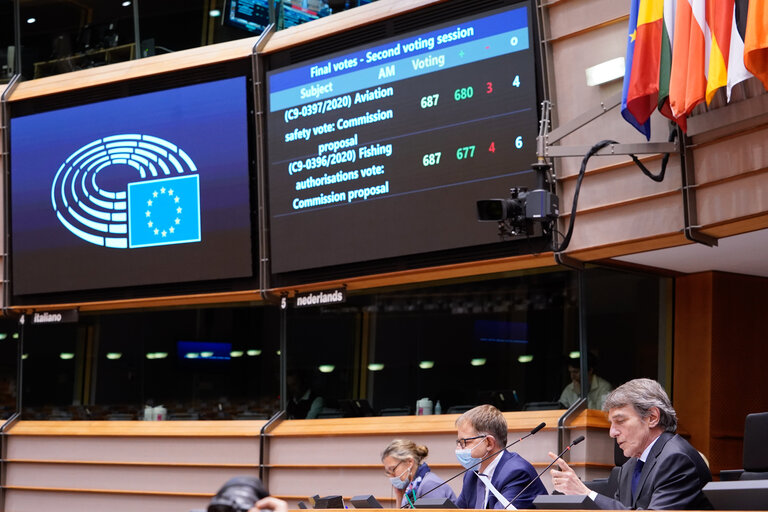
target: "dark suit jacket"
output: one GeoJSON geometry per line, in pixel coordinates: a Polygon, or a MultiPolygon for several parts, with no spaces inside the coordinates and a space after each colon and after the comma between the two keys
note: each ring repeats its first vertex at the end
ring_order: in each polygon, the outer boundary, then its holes
{"type": "MultiPolygon", "coordinates": [[[[511,501],[532,479],[536,478],[537,474],[532,465],[517,453],[504,451],[494,471],[491,483],[504,497],[511,501]]],[[[464,477],[462,490],[456,502],[457,508],[475,508],[478,479],[474,469],[466,472],[464,477]]],[[[535,497],[541,494],[547,494],[547,490],[539,478],[512,504],[518,508],[532,508],[532,502],[535,497]]],[[[486,509],[503,508],[494,495],[489,491],[486,509]]],[[[485,487],[481,484],[483,492],[485,487]]]]}
{"type": "Polygon", "coordinates": [[[600,509],[625,509],[682,510],[691,509],[700,510],[713,508],[700,489],[712,479],[710,471],[699,453],[684,439],[678,435],[665,432],[656,441],[643,467],[638,484],[637,496],[632,498],[631,485],[634,469],[638,459],[634,457],[621,466],[618,482],[618,488],[614,499],[599,494],[595,500],[600,509]]]}

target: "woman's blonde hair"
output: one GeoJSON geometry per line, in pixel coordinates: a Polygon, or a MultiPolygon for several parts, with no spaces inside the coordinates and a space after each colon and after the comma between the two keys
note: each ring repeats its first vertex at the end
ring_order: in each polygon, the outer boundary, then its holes
{"type": "Polygon", "coordinates": [[[428,448],[425,446],[417,444],[410,440],[402,439],[395,439],[386,447],[381,456],[382,462],[385,457],[390,456],[399,461],[403,461],[409,459],[413,459],[417,466],[428,456],[428,448]]]}

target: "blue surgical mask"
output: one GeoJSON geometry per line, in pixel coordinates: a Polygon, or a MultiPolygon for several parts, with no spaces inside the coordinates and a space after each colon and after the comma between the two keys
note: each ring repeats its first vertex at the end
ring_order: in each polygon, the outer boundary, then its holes
{"type": "Polygon", "coordinates": [[[410,471],[411,467],[410,466],[404,470],[400,475],[390,478],[391,485],[397,489],[402,490],[406,488],[409,483],[409,480],[404,481],[400,479],[403,475],[410,471]]]}
{"type": "Polygon", "coordinates": [[[481,462],[482,458],[477,458],[472,456],[471,453],[474,448],[483,439],[480,439],[471,447],[460,449],[455,450],[456,457],[458,461],[464,468],[469,469],[481,462]]]}
{"type": "Polygon", "coordinates": [[[472,457],[471,453],[472,449],[470,447],[465,449],[459,449],[455,450],[456,457],[458,461],[464,468],[468,469],[474,466],[479,463],[483,459],[479,458],[472,457]]]}

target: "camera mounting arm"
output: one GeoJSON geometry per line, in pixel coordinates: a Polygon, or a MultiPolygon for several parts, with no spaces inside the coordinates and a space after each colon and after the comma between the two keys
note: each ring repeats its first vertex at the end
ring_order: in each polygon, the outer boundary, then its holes
{"type": "MultiPolygon", "coordinates": [[[[599,106],[591,108],[567,123],[551,131],[548,130],[552,105],[549,100],[542,101],[542,123],[539,135],[537,139],[537,155],[539,159],[555,157],[582,157],[590,150],[590,146],[554,146],[555,143],[621,104],[621,95],[617,94],[601,102],[599,106]]],[[[620,155],[667,153],[679,152],[679,147],[677,141],[673,142],[649,142],[630,144],[610,144],[599,151],[595,155],[620,155]]]]}

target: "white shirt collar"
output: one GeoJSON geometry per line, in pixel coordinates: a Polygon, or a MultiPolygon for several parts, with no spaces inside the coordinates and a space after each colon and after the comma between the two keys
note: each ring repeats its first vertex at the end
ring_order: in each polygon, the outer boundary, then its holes
{"type": "Polygon", "coordinates": [[[503,453],[503,451],[497,454],[491,461],[490,463],[485,469],[482,473],[490,479],[492,479],[495,469],[498,464],[503,453]]]}
{"type": "Polygon", "coordinates": [[[658,441],[660,435],[659,435],[648,445],[639,458],[644,464],[646,461],[654,444],[658,441]]]}

